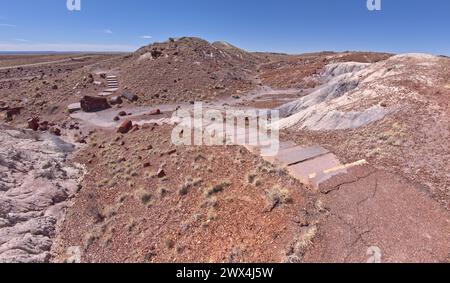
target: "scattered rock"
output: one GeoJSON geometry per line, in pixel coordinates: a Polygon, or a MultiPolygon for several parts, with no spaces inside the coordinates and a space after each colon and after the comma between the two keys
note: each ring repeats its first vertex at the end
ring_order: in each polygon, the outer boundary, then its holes
{"type": "Polygon", "coordinates": [[[48,121],[43,121],[43,122],[39,124],[39,130],[42,131],[47,131],[49,129],[49,125],[48,121]]]}
{"type": "Polygon", "coordinates": [[[29,118],[27,122],[28,122],[28,128],[34,130],[32,131],[37,131],[39,128],[39,118],[29,118]]]}
{"type": "Polygon", "coordinates": [[[12,108],[8,108],[6,111],[6,120],[8,121],[12,121],[14,117],[15,116],[20,115],[21,111],[24,108],[20,107],[16,107],[12,108]]]}
{"type": "Polygon", "coordinates": [[[121,97],[119,96],[114,96],[116,97],[112,97],[110,100],[110,104],[113,105],[118,105],[123,103],[123,101],[121,97]]]}
{"type": "Polygon", "coordinates": [[[122,95],[122,97],[132,102],[134,102],[138,100],[138,96],[129,92],[124,92],[122,95]]]}
{"type": "Polygon", "coordinates": [[[74,103],[69,105],[68,106],[68,110],[70,114],[81,110],[81,104],[79,103],[74,103]]]}
{"type": "Polygon", "coordinates": [[[132,129],[133,125],[132,121],[131,120],[127,120],[123,122],[118,129],[118,133],[126,134],[127,133],[132,129]]]}
{"type": "Polygon", "coordinates": [[[159,169],[156,175],[157,175],[158,178],[164,178],[166,175],[165,171],[163,169],[159,169]]]}
{"type": "Polygon", "coordinates": [[[160,109],[155,109],[157,110],[154,110],[150,112],[149,113],[148,115],[154,116],[152,115],[160,115],[161,113],[160,109]]]}
{"type": "Polygon", "coordinates": [[[117,114],[122,117],[127,116],[127,113],[124,111],[122,111],[117,114]]]}
{"type": "Polygon", "coordinates": [[[58,128],[53,126],[53,128],[52,126],[49,130],[49,132],[56,136],[61,136],[61,130],[58,128]]]}

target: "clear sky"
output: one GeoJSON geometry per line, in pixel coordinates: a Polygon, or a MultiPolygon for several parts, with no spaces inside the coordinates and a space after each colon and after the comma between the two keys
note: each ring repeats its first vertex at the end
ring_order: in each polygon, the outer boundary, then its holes
{"type": "Polygon", "coordinates": [[[358,50],[385,51],[397,53],[410,52],[422,52],[450,55],[450,0],[381,0],[382,11],[368,11],[367,0],[107,0],[81,0],[81,11],[69,11],[66,6],[67,0],[0,0],[0,51],[48,50],[59,51],[129,51],[155,41],[165,41],[168,37],[189,36],[198,36],[210,41],[223,40],[250,51],[271,51],[293,53],[327,50],[358,50]]]}

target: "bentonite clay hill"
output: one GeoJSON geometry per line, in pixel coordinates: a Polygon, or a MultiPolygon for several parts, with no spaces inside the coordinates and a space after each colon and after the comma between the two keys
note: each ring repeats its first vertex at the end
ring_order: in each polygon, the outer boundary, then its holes
{"type": "MultiPolygon", "coordinates": [[[[447,57],[418,54],[395,55],[369,52],[318,53],[298,55],[247,52],[224,42],[210,43],[201,39],[185,37],[146,46],[131,54],[12,58],[8,55],[0,64],[0,110],[3,124],[0,129],[0,261],[36,262],[446,262],[450,260],[449,126],[450,63],[447,57]],[[190,111],[192,101],[202,101],[208,109],[279,109],[282,119],[270,125],[281,129],[281,150],[274,156],[266,156],[263,146],[236,145],[220,146],[175,146],[170,139],[174,128],[187,120],[170,118],[176,109],[190,111]]],[[[204,128],[211,129],[212,120],[204,128]]]]}

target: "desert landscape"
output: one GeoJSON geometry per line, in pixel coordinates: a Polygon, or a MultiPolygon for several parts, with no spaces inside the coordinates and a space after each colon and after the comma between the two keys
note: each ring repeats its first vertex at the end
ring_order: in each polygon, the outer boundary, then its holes
{"type": "MultiPolygon", "coordinates": [[[[324,52],[295,55],[246,51],[226,42],[211,42],[195,37],[182,37],[144,46],[132,53],[103,53],[32,55],[0,55],[0,262],[173,263],[320,263],[413,262],[450,263],[450,57],[418,53],[396,54],[366,52],[324,52]],[[270,129],[279,131],[279,151],[273,155],[265,153],[266,144],[228,142],[224,145],[177,145],[172,142],[173,130],[192,118],[178,119],[173,115],[181,110],[191,114],[199,101],[207,111],[279,111],[280,118],[270,123],[270,129]]],[[[200,131],[210,138],[219,134],[213,120],[201,117],[200,131]]]]}

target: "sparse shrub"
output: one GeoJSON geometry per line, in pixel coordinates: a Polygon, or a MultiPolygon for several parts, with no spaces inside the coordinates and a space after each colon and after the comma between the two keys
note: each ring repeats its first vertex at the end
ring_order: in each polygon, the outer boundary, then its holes
{"type": "Polygon", "coordinates": [[[257,174],[253,173],[249,173],[246,178],[248,183],[250,184],[254,184],[255,180],[256,180],[257,174]]]}
{"type": "Polygon", "coordinates": [[[159,188],[158,190],[158,194],[160,198],[163,198],[167,195],[168,191],[167,189],[163,188],[159,188]]]}
{"type": "Polygon", "coordinates": [[[98,236],[95,235],[91,233],[87,233],[89,234],[85,235],[83,245],[85,250],[87,250],[97,239],[98,241],[98,236]]]}
{"type": "Polygon", "coordinates": [[[302,234],[296,239],[293,249],[295,255],[303,255],[312,243],[317,234],[317,226],[313,226],[309,228],[302,234]]]}
{"type": "Polygon", "coordinates": [[[218,217],[218,216],[215,209],[211,208],[208,212],[207,216],[207,220],[209,221],[213,221],[217,219],[218,217]]]}
{"type": "Polygon", "coordinates": [[[217,197],[213,196],[208,198],[207,198],[203,204],[202,205],[203,208],[212,207],[216,208],[218,204],[218,200],[217,197]]]}
{"type": "Polygon", "coordinates": [[[111,218],[117,215],[118,211],[118,207],[116,206],[109,206],[105,208],[103,212],[104,217],[107,219],[111,218]]]}
{"type": "Polygon", "coordinates": [[[136,199],[142,203],[144,205],[148,205],[152,198],[152,195],[144,189],[142,187],[141,189],[136,190],[134,194],[136,199]]]}
{"type": "Polygon", "coordinates": [[[179,191],[179,194],[182,196],[187,195],[190,189],[193,187],[197,186],[203,182],[203,180],[202,179],[198,179],[194,180],[192,178],[188,178],[188,179],[182,186],[179,191]]]}
{"type": "Polygon", "coordinates": [[[288,204],[292,202],[292,199],[289,190],[285,189],[283,189],[277,186],[268,191],[267,192],[267,197],[268,203],[270,210],[272,210],[279,205],[284,204],[288,204]]]}
{"type": "Polygon", "coordinates": [[[219,184],[210,188],[205,191],[205,195],[208,197],[212,196],[213,195],[223,191],[223,190],[231,185],[232,184],[228,181],[224,181],[219,184]]]}
{"type": "Polygon", "coordinates": [[[95,224],[96,223],[100,223],[104,221],[106,217],[105,216],[103,212],[97,207],[92,207],[90,210],[91,213],[94,219],[95,224]]]}
{"type": "Polygon", "coordinates": [[[130,219],[125,227],[128,232],[131,232],[137,225],[137,221],[133,218],[131,219],[130,219]]]}
{"type": "Polygon", "coordinates": [[[175,243],[174,241],[170,239],[166,239],[165,244],[168,249],[173,249],[175,247],[175,243]]]}

